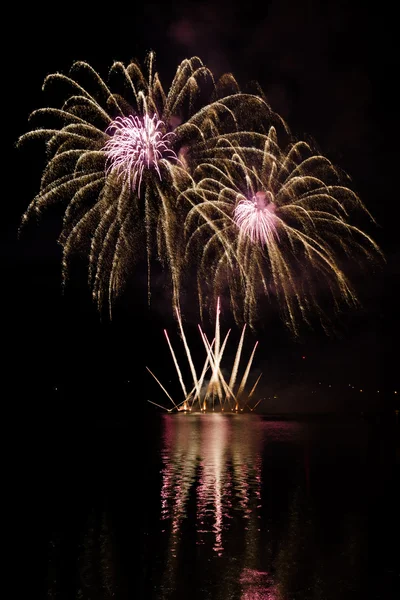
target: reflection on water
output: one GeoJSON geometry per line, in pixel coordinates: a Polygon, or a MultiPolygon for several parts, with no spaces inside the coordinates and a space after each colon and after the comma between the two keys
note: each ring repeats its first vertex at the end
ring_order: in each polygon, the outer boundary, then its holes
{"type": "MultiPolygon", "coordinates": [[[[261,493],[262,450],[266,441],[273,443],[296,439],[299,427],[296,423],[267,422],[254,415],[239,415],[205,414],[168,415],[164,417],[164,431],[162,453],[161,519],[166,522],[163,532],[169,535],[165,575],[161,586],[166,598],[175,592],[178,586],[177,582],[180,546],[182,542],[184,521],[191,518],[191,526],[195,531],[195,543],[204,549],[197,549],[196,560],[206,553],[208,562],[224,557],[224,561],[220,566],[220,584],[237,597],[247,600],[274,600],[279,597],[271,574],[260,569],[258,549],[260,541],[262,500],[261,493]]],[[[228,598],[220,587],[218,593],[221,598],[228,598]]]]}
{"type": "Polygon", "coordinates": [[[100,431],[97,438],[66,439],[61,443],[66,449],[64,463],[57,455],[45,497],[49,499],[40,524],[42,530],[46,511],[48,528],[47,598],[57,600],[129,600],[315,600],[392,599],[393,581],[400,576],[393,565],[390,536],[397,499],[389,485],[393,447],[366,422],[318,422],[270,421],[257,415],[175,414],[148,425],[146,440],[139,436],[143,423],[124,431],[100,431]],[[59,486],[54,475],[59,472],[59,486]]]}
{"type": "Polygon", "coordinates": [[[196,522],[197,544],[204,544],[208,538],[212,538],[212,548],[220,557],[223,551],[223,531],[228,529],[236,511],[245,519],[254,521],[258,517],[257,512],[260,507],[261,497],[260,479],[261,459],[260,453],[262,432],[257,422],[239,418],[228,418],[220,414],[186,415],[182,418],[177,418],[173,415],[165,417],[165,431],[162,455],[164,465],[161,495],[162,501],[162,519],[171,521],[172,541],[174,547],[178,542],[182,519],[187,518],[187,506],[192,486],[196,486],[196,522]]]}

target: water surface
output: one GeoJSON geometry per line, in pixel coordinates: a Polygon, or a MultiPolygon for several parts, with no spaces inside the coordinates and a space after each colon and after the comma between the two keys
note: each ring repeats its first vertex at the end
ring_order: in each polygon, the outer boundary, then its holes
{"type": "Polygon", "coordinates": [[[394,529],[397,497],[394,492],[395,456],[390,430],[386,436],[382,425],[359,419],[270,420],[256,415],[229,415],[216,414],[157,415],[122,426],[96,426],[58,431],[42,437],[43,447],[34,454],[36,510],[31,519],[37,519],[35,568],[44,598],[101,600],[110,598],[154,600],[292,600],[320,600],[394,598],[399,572],[395,556],[394,529]]]}

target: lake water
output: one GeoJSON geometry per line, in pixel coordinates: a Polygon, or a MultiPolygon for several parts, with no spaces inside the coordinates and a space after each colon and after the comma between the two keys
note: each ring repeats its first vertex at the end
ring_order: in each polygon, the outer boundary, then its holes
{"type": "Polygon", "coordinates": [[[228,600],[327,600],[380,598],[386,600],[395,598],[399,577],[399,563],[395,553],[400,541],[395,532],[398,513],[395,479],[399,468],[394,442],[394,426],[358,419],[271,420],[257,415],[187,414],[159,414],[155,412],[128,425],[113,424],[57,430],[39,434],[26,458],[29,473],[26,483],[30,496],[31,547],[30,564],[41,598],[59,599],[228,600]]]}

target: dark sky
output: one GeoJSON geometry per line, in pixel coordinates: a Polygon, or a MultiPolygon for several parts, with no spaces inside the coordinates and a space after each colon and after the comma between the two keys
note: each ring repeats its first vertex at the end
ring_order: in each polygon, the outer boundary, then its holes
{"type": "Polygon", "coordinates": [[[300,356],[307,354],[309,378],[334,375],[343,381],[350,375],[392,389],[397,379],[398,334],[399,258],[397,169],[398,165],[398,119],[395,80],[398,69],[398,44],[394,26],[395,16],[365,2],[352,2],[275,0],[271,2],[192,2],[114,6],[87,9],[84,2],[54,6],[54,12],[33,5],[24,9],[22,21],[19,7],[12,8],[10,24],[15,45],[7,60],[7,97],[4,117],[7,134],[7,159],[3,164],[5,185],[1,229],[1,252],[4,307],[2,313],[5,348],[5,371],[12,390],[51,389],[55,386],[98,388],[101,383],[144,380],[144,364],[154,364],[158,350],[165,359],[161,328],[174,326],[160,310],[148,315],[134,292],[130,297],[130,309],[122,306],[112,325],[101,323],[79,273],[63,298],[60,292],[60,250],[56,242],[60,223],[55,214],[36,228],[32,226],[22,240],[16,238],[19,220],[39,185],[41,159],[35,155],[30,161],[12,146],[20,135],[28,130],[28,114],[44,104],[41,85],[46,74],[57,71],[66,73],[74,60],[87,60],[104,78],[114,59],[127,63],[133,57],[142,60],[148,50],[156,51],[157,67],[166,88],[180,60],[196,54],[218,75],[230,70],[243,87],[250,80],[258,80],[275,110],[282,115],[297,136],[310,135],[316,140],[322,152],[351,175],[354,186],[380,226],[371,232],[384,250],[388,262],[384,269],[359,282],[364,309],[345,317],[341,338],[333,340],[308,332],[300,342],[292,342],[279,323],[271,324],[271,332],[260,340],[260,365],[265,361],[277,377],[284,379],[286,370],[298,368],[300,356]]]}

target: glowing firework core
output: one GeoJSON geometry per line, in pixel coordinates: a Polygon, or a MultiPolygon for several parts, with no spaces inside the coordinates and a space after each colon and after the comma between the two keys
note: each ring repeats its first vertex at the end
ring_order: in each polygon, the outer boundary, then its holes
{"type": "Polygon", "coordinates": [[[277,227],[277,218],[275,215],[275,205],[273,201],[273,194],[269,191],[259,191],[250,199],[240,199],[234,211],[234,219],[237,225],[244,234],[249,236],[252,242],[259,242],[263,245],[267,245],[273,241],[274,237],[278,238],[277,227]]]}
{"type": "Polygon", "coordinates": [[[160,129],[164,124],[155,113],[151,119],[146,112],[143,119],[136,116],[117,117],[107,129],[107,133],[113,134],[104,146],[107,156],[107,173],[114,172],[126,179],[130,179],[132,188],[134,191],[138,183],[138,191],[139,195],[144,168],[154,167],[161,181],[161,175],[159,167],[159,161],[164,158],[177,159],[175,152],[171,149],[169,136],[174,136],[173,132],[164,134],[160,129]]]}

